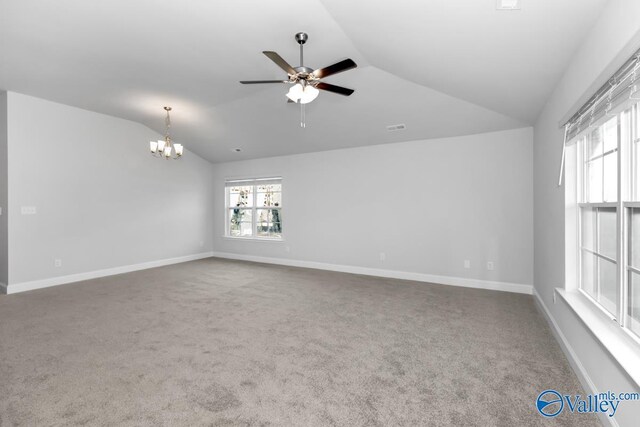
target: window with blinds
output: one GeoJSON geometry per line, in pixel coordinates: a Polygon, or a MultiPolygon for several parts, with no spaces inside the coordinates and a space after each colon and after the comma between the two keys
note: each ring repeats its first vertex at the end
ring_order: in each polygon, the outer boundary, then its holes
{"type": "Polygon", "coordinates": [[[577,273],[580,291],[613,318],[636,339],[640,339],[640,184],[638,171],[640,160],[640,94],[637,80],[640,72],[640,51],[628,61],[618,71],[565,125],[565,149],[575,144],[576,161],[575,176],[576,188],[578,236],[578,260],[577,273]]]}
{"type": "Polygon", "coordinates": [[[226,237],[234,238],[282,240],[282,178],[255,178],[255,179],[229,180],[225,182],[225,195],[226,199],[225,208],[226,237]]]}

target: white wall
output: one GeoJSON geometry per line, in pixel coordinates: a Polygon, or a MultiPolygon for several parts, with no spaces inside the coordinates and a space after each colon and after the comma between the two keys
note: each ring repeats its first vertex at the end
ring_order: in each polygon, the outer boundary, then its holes
{"type": "Polygon", "coordinates": [[[8,92],[9,190],[9,286],[55,277],[95,271],[212,251],[212,165],[189,151],[179,162],[153,158],[148,152],[148,141],[161,136],[140,124],[20,94],[8,92]],[[21,215],[21,206],[34,206],[38,210],[36,215],[21,215]],[[54,259],[62,259],[62,267],[54,267],[54,259]]]}
{"type": "Polygon", "coordinates": [[[8,176],[7,169],[7,95],[6,91],[0,91],[0,294],[4,291],[4,287],[8,282],[8,238],[7,193],[7,180],[8,176]]]}
{"type": "MultiPolygon", "coordinates": [[[[631,391],[637,388],[572,311],[559,299],[557,304],[553,304],[553,290],[557,287],[564,287],[565,276],[564,231],[565,208],[564,189],[557,187],[557,183],[563,134],[559,122],[584,101],[640,46],[639,29],[640,3],[636,0],[611,0],[597,23],[576,54],[534,127],[534,135],[535,265],[535,288],[569,343],[576,351],[585,370],[596,387],[601,390],[631,391]]],[[[620,412],[618,421],[621,426],[630,425],[637,421],[638,411],[629,410],[620,412]]]]}
{"type": "Polygon", "coordinates": [[[217,252],[305,261],[530,285],[532,281],[533,228],[532,207],[532,128],[452,138],[409,142],[219,164],[215,165],[214,247],[217,252]],[[264,176],[283,176],[283,228],[286,242],[274,243],[229,240],[224,238],[224,178],[259,177],[264,176]],[[495,262],[495,270],[487,272],[486,261],[495,262]],[[463,267],[464,259],[471,260],[471,270],[463,267]],[[386,262],[380,262],[380,252],[386,253],[386,262]]]}

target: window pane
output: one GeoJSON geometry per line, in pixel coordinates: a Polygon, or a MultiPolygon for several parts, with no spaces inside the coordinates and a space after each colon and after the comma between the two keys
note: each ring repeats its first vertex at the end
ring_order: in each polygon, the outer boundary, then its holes
{"type": "Polygon", "coordinates": [[[264,185],[258,185],[257,188],[257,192],[281,192],[282,190],[282,185],[280,184],[268,184],[264,185]]]}
{"type": "Polygon", "coordinates": [[[274,236],[277,237],[281,237],[282,229],[282,223],[280,222],[274,222],[272,225],[272,231],[274,236]]]}
{"type": "Polygon", "coordinates": [[[617,228],[616,223],[617,217],[615,208],[600,208],[597,210],[598,218],[598,241],[599,247],[597,252],[610,258],[617,260],[617,228]]]}
{"type": "Polygon", "coordinates": [[[281,201],[281,192],[257,192],[257,207],[277,206],[275,207],[281,206],[282,202],[281,201]]]}
{"type": "Polygon", "coordinates": [[[280,237],[282,232],[280,209],[257,209],[257,233],[259,237],[280,237]]]}
{"type": "Polygon", "coordinates": [[[617,201],[617,187],[618,181],[617,172],[618,166],[617,151],[604,156],[603,184],[604,186],[604,202],[613,202],[617,201]]]}
{"type": "Polygon", "coordinates": [[[229,200],[228,207],[239,206],[243,206],[250,207],[253,203],[252,186],[237,186],[229,188],[229,200]]]}
{"type": "Polygon", "coordinates": [[[247,237],[252,236],[252,223],[242,222],[240,225],[240,236],[243,237],[247,237]]]}
{"type": "Polygon", "coordinates": [[[591,208],[582,208],[581,211],[582,214],[581,219],[581,237],[582,241],[581,243],[582,247],[594,251],[596,250],[595,241],[595,223],[595,209],[591,208]]]}
{"type": "Polygon", "coordinates": [[[257,215],[257,232],[258,236],[268,236],[269,232],[269,224],[271,216],[269,210],[263,209],[259,209],[256,211],[257,215]]]}
{"type": "Polygon", "coordinates": [[[629,262],[632,266],[636,268],[640,268],[640,209],[634,208],[630,209],[629,228],[629,262]]]}
{"type": "Polygon", "coordinates": [[[640,201],[640,104],[636,104],[632,109],[632,116],[633,118],[632,123],[634,128],[630,135],[631,141],[631,164],[630,177],[632,184],[632,195],[634,201],[640,201]]]}
{"type": "Polygon", "coordinates": [[[629,285],[628,308],[627,312],[628,314],[628,328],[638,335],[640,335],[640,275],[630,271],[629,276],[629,285]]]}
{"type": "Polygon", "coordinates": [[[607,122],[602,126],[603,130],[604,143],[603,150],[605,152],[618,148],[618,140],[617,123],[618,119],[616,116],[607,122]]]}
{"type": "Polygon", "coordinates": [[[273,209],[271,210],[272,222],[274,223],[278,223],[277,228],[274,224],[274,229],[276,229],[278,233],[279,232],[281,231],[281,227],[282,217],[281,213],[282,213],[280,209],[273,209]]]}
{"type": "Polygon", "coordinates": [[[633,188],[633,201],[639,201],[640,199],[640,143],[638,139],[632,142],[632,153],[631,176],[633,188]]]}
{"type": "Polygon", "coordinates": [[[601,157],[597,159],[587,162],[587,202],[602,202],[603,178],[603,158],[601,157]]]}
{"type": "Polygon", "coordinates": [[[247,237],[252,235],[252,213],[251,209],[239,209],[229,209],[229,235],[236,237],[247,237]]]}
{"type": "Polygon", "coordinates": [[[601,155],[604,153],[604,144],[602,132],[602,127],[599,127],[590,133],[588,140],[589,141],[588,160],[601,155]]]}
{"type": "Polygon", "coordinates": [[[617,265],[601,258],[598,258],[599,281],[600,293],[598,301],[609,311],[613,314],[616,314],[617,303],[616,305],[617,297],[617,265]]]}
{"type": "Polygon", "coordinates": [[[582,253],[582,260],[581,289],[585,291],[595,299],[597,299],[597,291],[595,283],[595,255],[583,250],[582,253]]]}
{"type": "Polygon", "coordinates": [[[268,237],[270,236],[268,224],[259,224],[257,230],[257,236],[260,237],[268,237]]]}

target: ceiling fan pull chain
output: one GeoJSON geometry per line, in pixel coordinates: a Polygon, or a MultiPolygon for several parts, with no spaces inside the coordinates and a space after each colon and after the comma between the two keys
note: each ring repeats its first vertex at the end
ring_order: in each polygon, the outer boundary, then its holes
{"type": "Polygon", "coordinates": [[[305,118],[305,106],[304,104],[300,104],[301,106],[301,120],[300,124],[301,128],[305,128],[306,127],[305,118]]]}

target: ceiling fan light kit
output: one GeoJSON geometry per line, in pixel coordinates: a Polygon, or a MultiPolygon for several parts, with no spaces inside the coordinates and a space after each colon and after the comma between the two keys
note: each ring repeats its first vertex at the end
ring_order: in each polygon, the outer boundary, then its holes
{"type": "Polygon", "coordinates": [[[155,157],[163,158],[167,160],[172,159],[179,159],[182,157],[184,148],[182,144],[174,143],[173,142],[170,136],[170,129],[171,125],[170,116],[171,107],[165,105],[164,110],[166,111],[165,126],[165,135],[164,139],[156,141],[150,141],[149,145],[151,154],[155,157]]]}
{"type": "Polygon", "coordinates": [[[301,107],[301,127],[305,127],[304,118],[304,105],[315,100],[318,96],[320,90],[336,93],[345,96],[350,96],[354,90],[322,82],[321,79],[356,67],[358,66],[352,59],[346,59],[330,66],[315,70],[311,68],[304,66],[304,55],[303,46],[308,39],[308,35],[302,31],[293,36],[300,47],[300,65],[297,67],[293,67],[286,62],[280,55],[272,51],[263,51],[263,54],[266,56],[287,73],[287,80],[266,80],[240,81],[241,84],[269,84],[273,83],[282,84],[291,84],[292,86],[287,93],[288,102],[300,103],[301,107]]]}
{"type": "Polygon", "coordinates": [[[315,87],[304,82],[301,82],[294,84],[286,95],[287,98],[294,102],[298,102],[301,104],[306,104],[316,99],[319,93],[319,90],[315,88],[315,87]]]}

